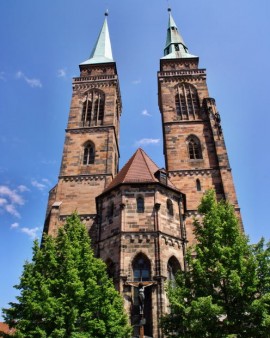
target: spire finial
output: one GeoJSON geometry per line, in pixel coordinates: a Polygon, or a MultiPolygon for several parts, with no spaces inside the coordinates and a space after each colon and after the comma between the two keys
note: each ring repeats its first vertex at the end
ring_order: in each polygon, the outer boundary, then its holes
{"type": "Polygon", "coordinates": [[[168,8],[168,12],[171,12],[171,8],[169,6],[168,8]]]}
{"type": "Polygon", "coordinates": [[[107,8],[106,11],[104,14],[106,17],[109,16],[109,12],[107,8]]]}

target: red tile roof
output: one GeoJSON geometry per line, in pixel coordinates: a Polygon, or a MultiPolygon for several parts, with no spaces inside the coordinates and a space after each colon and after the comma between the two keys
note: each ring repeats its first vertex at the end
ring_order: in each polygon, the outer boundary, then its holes
{"type": "MultiPolygon", "coordinates": [[[[160,169],[140,147],[124,166],[113,180],[105,190],[105,192],[121,184],[126,183],[154,183],[159,181],[154,174],[160,169]]],[[[176,190],[178,189],[168,180],[168,186],[176,190]]]]}
{"type": "Polygon", "coordinates": [[[10,334],[14,333],[15,331],[15,329],[13,328],[9,328],[8,324],[1,322],[0,323],[0,337],[2,337],[1,333],[10,334]]]}

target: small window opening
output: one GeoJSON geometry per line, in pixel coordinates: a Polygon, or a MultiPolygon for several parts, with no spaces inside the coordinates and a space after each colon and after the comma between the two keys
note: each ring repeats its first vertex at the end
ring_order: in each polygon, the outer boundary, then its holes
{"type": "Polygon", "coordinates": [[[169,199],[167,199],[167,211],[170,216],[173,216],[174,213],[173,208],[173,204],[171,200],[169,199]]]}
{"type": "Polygon", "coordinates": [[[200,142],[196,137],[196,139],[193,137],[189,139],[188,146],[189,155],[190,159],[202,159],[202,155],[200,142]]]}
{"type": "Polygon", "coordinates": [[[144,211],[144,198],[142,197],[138,197],[137,200],[137,212],[139,213],[143,213],[144,211]]]}
{"type": "Polygon", "coordinates": [[[197,191],[201,191],[201,184],[199,179],[196,179],[196,185],[197,191]]]}
{"type": "Polygon", "coordinates": [[[84,149],[83,160],[83,164],[85,165],[94,164],[95,158],[95,153],[94,146],[92,144],[88,143],[85,147],[84,149]]]}

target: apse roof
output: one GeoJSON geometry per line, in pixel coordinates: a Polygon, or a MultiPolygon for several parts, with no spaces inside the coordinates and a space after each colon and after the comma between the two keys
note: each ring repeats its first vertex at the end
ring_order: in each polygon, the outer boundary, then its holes
{"type": "MultiPolygon", "coordinates": [[[[115,187],[121,184],[134,183],[155,183],[160,182],[158,178],[154,175],[158,170],[159,172],[159,168],[143,150],[140,147],[124,166],[113,180],[105,190],[106,191],[110,190],[115,187]]],[[[167,186],[173,189],[178,191],[178,190],[167,178],[167,186]]]]}

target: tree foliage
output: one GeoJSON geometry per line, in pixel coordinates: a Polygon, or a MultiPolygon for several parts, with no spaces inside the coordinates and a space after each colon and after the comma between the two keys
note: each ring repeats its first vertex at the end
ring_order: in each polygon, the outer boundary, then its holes
{"type": "Polygon", "coordinates": [[[186,257],[187,271],[177,275],[175,283],[168,287],[168,296],[171,306],[171,312],[162,319],[162,327],[167,337],[195,337],[270,337],[270,244],[265,245],[264,240],[253,246],[249,245],[248,240],[241,230],[233,207],[224,201],[216,202],[214,191],[209,191],[203,198],[198,210],[202,218],[194,220],[194,232],[198,243],[189,250],[186,257]]]}
{"type": "Polygon", "coordinates": [[[121,338],[130,337],[130,329],[127,318],[123,308],[122,298],[114,288],[112,281],[107,276],[105,263],[99,259],[95,258],[90,245],[90,240],[84,225],[80,222],[79,217],[75,214],[68,218],[66,224],[60,228],[56,238],[45,235],[41,248],[36,240],[34,244],[32,262],[26,262],[19,284],[15,286],[20,292],[17,303],[10,303],[10,308],[4,310],[6,322],[12,327],[16,328],[15,337],[22,338],[48,338],[121,338]]]}

